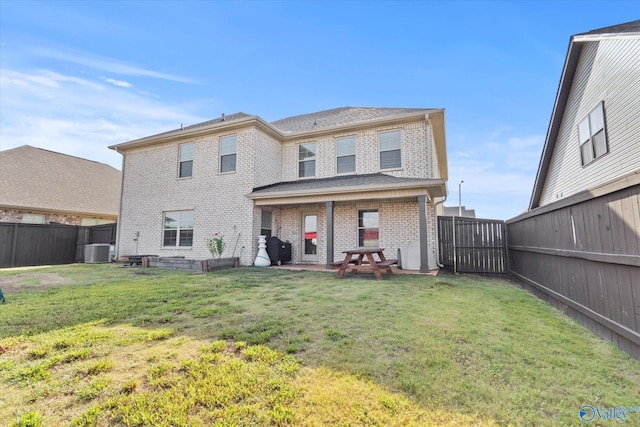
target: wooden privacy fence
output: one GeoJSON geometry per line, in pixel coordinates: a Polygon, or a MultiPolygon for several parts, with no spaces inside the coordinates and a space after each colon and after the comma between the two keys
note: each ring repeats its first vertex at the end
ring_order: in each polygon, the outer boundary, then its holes
{"type": "Polygon", "coordinates": [[[460,217],[438,216],[439,261],[447,269],[457,273],[508,274],[507,264],[506,241],[506,230],[504,221],[460,217]]]}
{"type": "Polygon", "coordinates": [[[587,192],[580,193],[566,199],[550,204],[507,221],[510,270],[511,276],[541,298],[551,303],[603,338],[610,340],[636,358],[640,358],[640,174],[636,174],[587,192]]]}
{"type": "Polygon", "coordinates": [[[84,261],[84,249],[86,244],[101,243],[115,244],[115,238],[116,224],[108,224],[88,227],[57,224],[0,223],[0,268],[42,265],[66,264],[84,261]]]}

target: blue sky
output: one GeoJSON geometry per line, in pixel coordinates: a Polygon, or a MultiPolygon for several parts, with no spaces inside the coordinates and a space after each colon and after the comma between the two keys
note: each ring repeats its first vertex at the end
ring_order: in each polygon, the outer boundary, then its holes
{"type": "Polygon", "coordinates": [[[105,147],[239,111],[260,116],[268,121],[343,106],[445,108],[449,170],[448,206],[457,206],[459,183],[462,179],[462,203],[484,218],[510,219],[527,208],[570,36],[594,29],[640,19],[640,1],[358,1],[354,2],[322,1],[38,1],[0,0],[0,149],[4,150],[26,144],[107,163],[120,169],[121,156],[105,147]]]}

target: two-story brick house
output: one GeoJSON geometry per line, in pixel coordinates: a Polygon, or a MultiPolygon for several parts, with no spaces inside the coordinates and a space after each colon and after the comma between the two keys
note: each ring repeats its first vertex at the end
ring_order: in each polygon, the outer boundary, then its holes
{"type": "Polygon", "coordinates": [[[123,179],[117,249],[118,255],[152,254],[200,259],[211,258],[206,242],[216,232],[225,236],[226,246],[225,256],[240,256],[241,265],[252,265],[257,252],[257,237],[262,234],[277,236],[292,243],[292,262],[325,264],[342,259],[342,251],[361,246],[383,247],[394,259],[398,249],[415,241],[421,241],[421,271],[436,268],[436,209],[446,195],[447,168],[444,109],[345,107],[283,119],[269,123],[257,116],[239,113],[110,147],[123,154],[123,179]]]}

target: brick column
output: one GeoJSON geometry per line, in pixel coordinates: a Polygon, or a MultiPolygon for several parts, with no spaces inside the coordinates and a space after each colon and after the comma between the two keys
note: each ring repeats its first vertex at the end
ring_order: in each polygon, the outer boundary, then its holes
{"type": "Polygon", "coordinates": [[[426,195],[418,196],[419,218],[419,229],[420,251],[420,273],[426,273],[429,271],[428,260],[428,237],[427,230],[426,207],[427,200],[426,195]]]}

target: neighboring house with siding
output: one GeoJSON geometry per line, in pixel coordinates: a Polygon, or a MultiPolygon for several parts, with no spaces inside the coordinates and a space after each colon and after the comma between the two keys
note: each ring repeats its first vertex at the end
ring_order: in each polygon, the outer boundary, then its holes
{"type": "Polygon", "coordinates": [[[638,173],[640,169],[640,20],[574,35],[571,39],[530,203],[530,210],[546,205],[629,174],[638,173]]]}
{"type": "Polygon", "coordinates": [[[574,35],[571,39],[528,211],[507,221],[510,276],[582,324],[635,357],[640,359],[640,20],[574,35]]]}
{"type": "Polygon", "coordinates": [[[29,223],[41,224],[48,223],[58,223],[72,225],[95,225],[117,222],[121,179],[120,171],[105,164],[26,145],[16,148],[0,151],[0,222],[29,223]]]}
{"type": "Polygon", "coordinates": [[[257,252],[257,237],[262,234],[291,242],[293,262],[326,264],[343,259],[342,251],[362,246],[384,247],[388,257],[395,258],[399,248],[421,240],[421,271],[436,268],[436,209],[446,195],[447,166],[444,109],[345,107],[292,117],[269,123],[257,116],[240,113],[109,147],[123,154],[123,181],[117,250],[118,256],[145,254],[203,259],[211,258],[206,242],[215,232],[224,235],[227,247],[224,256],[240,256],[241,265],[252,265],[257,252]]]}

